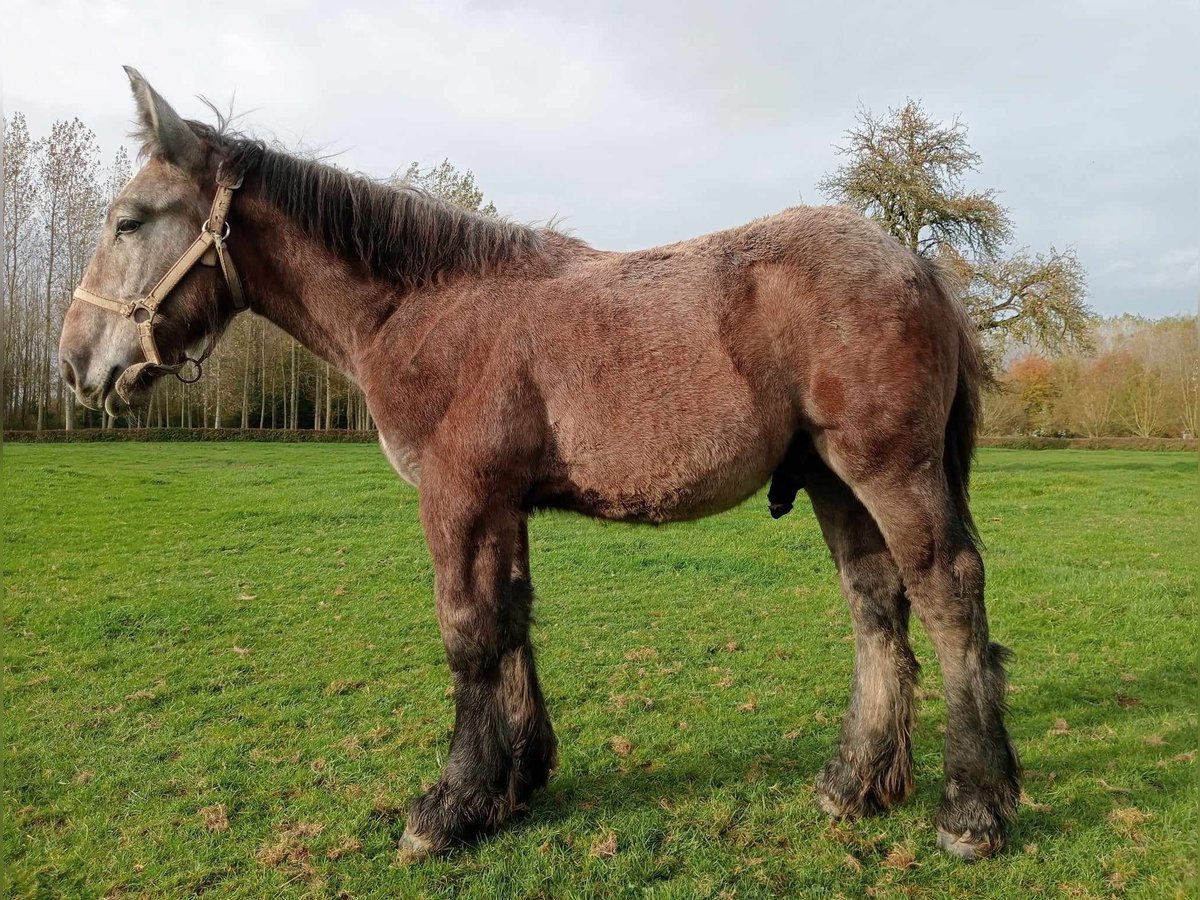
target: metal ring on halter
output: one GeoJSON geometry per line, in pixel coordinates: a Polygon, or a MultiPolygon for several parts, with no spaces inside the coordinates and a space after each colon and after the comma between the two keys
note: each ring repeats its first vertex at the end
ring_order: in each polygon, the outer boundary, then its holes
{"type": "Polygon", "coordinates": [[[191,384],[197,382],[202,376],[202,366],[199,360],[187,357],[181,365],[180,369],[174,373],[177,378],[185,384],[191,384]],[[184,377],[184,371],[187,371],[191,377],[184,377]]]}
{"type": "MultiPolygon", "coordinates": [[[[216,238],[221,241],[226,241],[230,235],[231,231],[231,227],[230,223],[227,219],[224,224],[223,233],[216,238]]],[[[210,224],[210,219],[206,219],[203,226],[203,230],[211,233],[210,224]]]]}

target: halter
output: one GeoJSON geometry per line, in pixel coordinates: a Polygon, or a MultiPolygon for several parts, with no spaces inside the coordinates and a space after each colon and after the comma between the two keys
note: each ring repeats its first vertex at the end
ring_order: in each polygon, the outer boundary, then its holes
{"type": "Polygon", "coordinates": [[[144,372],[154,375],[174,374],[180,381],[189,384],[196,382],[202,376],[202,364],[215,349],[215,337],[210,335],[207,345],[198,358],[185,357],[181,363],[164,365],[154,337],[154,328],[160,306],[197,263],[213,267],[219,263],[232,295],[236,314],[249,308],[237,271],[226,247],[230,226],[227,218],[235,190],[242,186],[241,176],[234,182],[224,182],[218,173],[216,193],[209,216],[197,237],[147,294],[140,299],[123,303],[97,294],[81,286],[74,290],[73,299],[83,301],[130,319],[135,325],[138,337],[146,362],[133,365],[123,372],[115,386],[117,393],[126,403],[130,402],[132,386],[144,372]]]}

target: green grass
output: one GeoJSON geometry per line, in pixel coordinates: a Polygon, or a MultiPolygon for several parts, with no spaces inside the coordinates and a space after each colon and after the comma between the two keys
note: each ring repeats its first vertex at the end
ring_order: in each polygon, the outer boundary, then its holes
{"type": "Polygon", "coordinates": [[[1027,802],[1003,857],[968,866],[935,853],[931,816],[939,791],[943,709],[936,663],[922,632],[913,632],[923,671],[915,798],[890,816],[832,827],[814,806],[811,781],[833,748],[852,670],[851,629],[817,525],[803,499],[791,517],[772,522],[761,497],[720,518],[657,529],[614,526],[552,513],[532,523],[540,670],[560,740],[561,767],[528,816],[480,846],[408,868],[394,861],[406,803],[439,772],[453,715],[431,598],[432,573],[417,522],[416,498],[370,445],[127,445],[8,446],[3,460],[5,665],[5,841],[8,896],[385,896],[928,896],[1187,896],[1195,883],[1196,464],[1191,455],[1112,451],[982,451],[974,504],[986,541],[993,636],[1014,649],[1010,726],[1026,767],[1027,802]],[[223,804],[229,827],[207,828],[203,811],[223,804]],[[615,854],[596,852],[615,836],[615,854]]]}

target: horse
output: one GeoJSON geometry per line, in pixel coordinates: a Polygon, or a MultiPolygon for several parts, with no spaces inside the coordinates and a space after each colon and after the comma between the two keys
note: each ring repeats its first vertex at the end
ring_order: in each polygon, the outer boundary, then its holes
{"type": "Polygon", "coordinates": [[[181,118],[138,72],[129,68],[144,164],[113,202],[79,289],[64,318],[59,350],[61,373],[83,404],[115,413],[144,405],[157,378],[195,376],[226,325],[243,306],[272,322],[360,384],[388,461],[419,493],[419,515],[435,571],[436,612],[454,690],[454,729],[443,773],[410,807],[399,851],[415,860],[488,835],[528,805],[557,764],[557,744],[534,664],[528,517],[555,508],[633,524],[690,520],[728,510],[768,485],[771,515],[787,513],[799,489],[808,491],[854,623],[856,662],[838,747],[815,779],[817,804],[830,816],[848,818],[887,811],[913,793],[912,728],[918,665],[907,638],[911,610],[927,630],[943,673],[947,708],[943,794],[934,816],[940,849],[967,860],[1001,851],[1019,801],[1019,762],[1005,729],[1006,649],[991,640],[984,599],[984,569],[967,493],[986,370],[978,338],[947,269],[908,250],[868,219],[840,207],[797,207],[724,231],[639,252],[605,252],[573,237],[466,211],[409,186],[383,184],[267,145],[233,130],[219,114],[216,126],[181,118]]]}

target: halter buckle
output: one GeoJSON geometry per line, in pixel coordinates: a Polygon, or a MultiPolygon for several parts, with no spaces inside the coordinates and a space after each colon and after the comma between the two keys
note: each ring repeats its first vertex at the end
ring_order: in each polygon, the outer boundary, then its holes
{"type": "Polygon", "coordinates": [[[216,180],[217,186],[225,187],[231,190],[236,190],[242,187],[244,179],[244,171],[238,173],[236,179],[227,182],[224,178],[224,162],[218,168],[216,180]]]}

